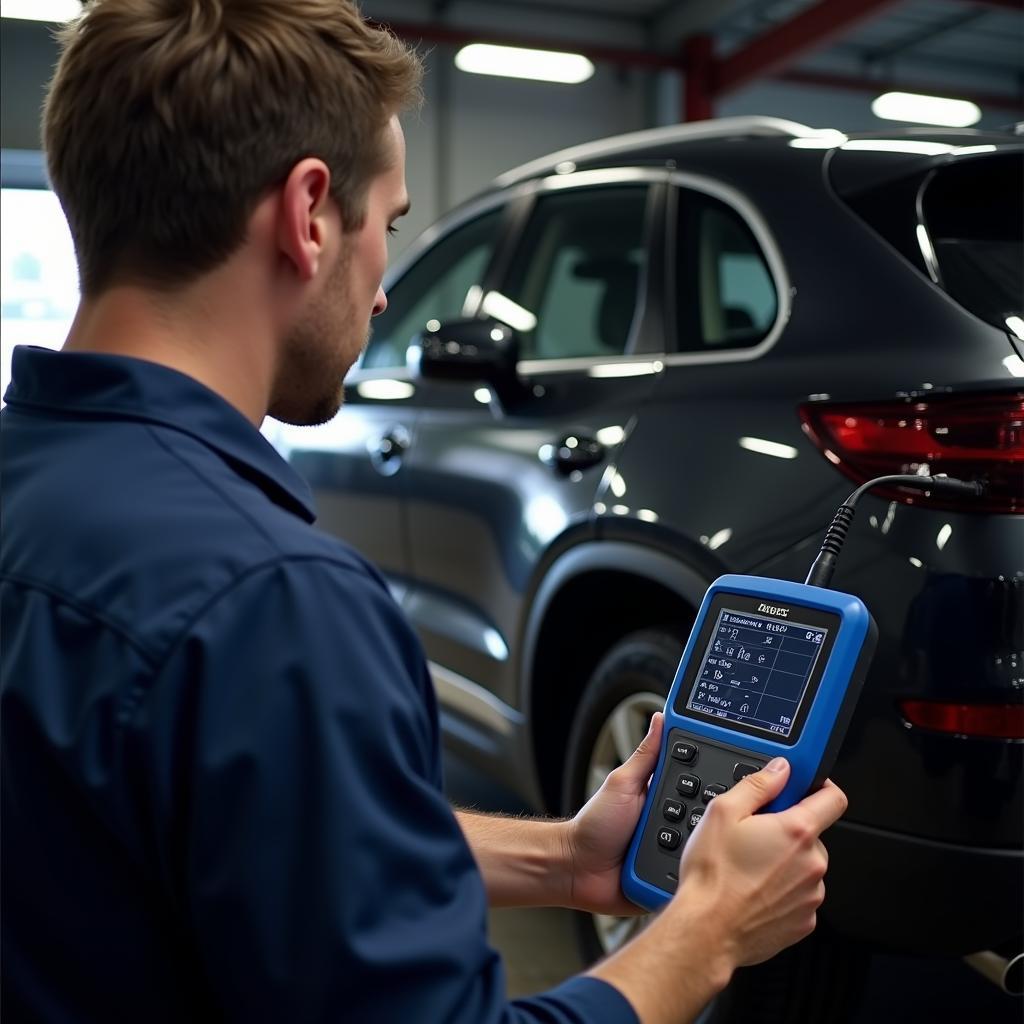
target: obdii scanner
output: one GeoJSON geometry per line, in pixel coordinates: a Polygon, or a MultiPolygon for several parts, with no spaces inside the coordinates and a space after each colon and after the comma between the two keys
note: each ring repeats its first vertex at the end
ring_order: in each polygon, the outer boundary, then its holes
{"type": "Polygon", "coordinates": [[[790,761],[791,773],[783,792],[762,810],[785,810],[822,785],[832,768],[854,710],[874,652],[877,630],[867,607],[855,596],[827,588],[859,497],[874,485],[893,484],[925,490],[980,494],[982,486],[945,477],[885,476],[865,483],[840,506],[805,583],[731,574],[716,579],[704,596],[665,705],[665,721],[658,763],[622,872],[622,888],[629,900],[651,911],[667,902],[678,885],[681,851],[712,800],[778,755],[790,761]]]}

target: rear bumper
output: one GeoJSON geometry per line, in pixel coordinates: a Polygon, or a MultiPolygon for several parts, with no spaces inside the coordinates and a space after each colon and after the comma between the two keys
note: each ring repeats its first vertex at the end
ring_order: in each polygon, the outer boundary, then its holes
{"type": "Polygon", "coordinates": [[[1024,926],[1021,909],[1024,904],[1024,851],[968,847],[897,834],[855,824],[838,823],[824,837],[830,856],[822,917],[843,933],[893,951],[943,955],[959,955],[1000,947],[1020,939],[1024,926]]]}

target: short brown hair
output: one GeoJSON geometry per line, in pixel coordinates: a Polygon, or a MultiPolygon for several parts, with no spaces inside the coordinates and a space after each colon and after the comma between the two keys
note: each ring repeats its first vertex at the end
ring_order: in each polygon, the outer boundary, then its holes
{"type": "Polygon", "coordinates": [[[61,34],[62,54],[48,92],[44,117],[44,139],[50,179],[66,213],[77,253],[83,295],[94,295],[120,280],[134,280],[165,287],[184,285],[225,260],[244,239],[247,221],[259,199],[305,157],[320,157],[332,171],[332,192],[348,228],[363,224],[368,185],[387,165],[385,125],[392,115],[418,101],[422,69],[420,59],[388,32],[369,26],[350,0],[94,0],[61,34]]]}

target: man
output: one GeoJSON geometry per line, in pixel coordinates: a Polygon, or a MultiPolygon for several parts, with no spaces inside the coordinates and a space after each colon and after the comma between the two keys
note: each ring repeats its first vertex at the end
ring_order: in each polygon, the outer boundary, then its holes
{"type": "Polygon", "coordinates": [[[845,797],[831,785],[777,816],[753,813],[782,789],[789,767],[780,760],[715,800],[686,850],[678,896],[636,941],[582,976],[535,998],[506,1003],[501,961],[486,943],[486,906],[547,903],[605,913],[632,913],[618,886],[619,868],[659,749],[660,715],[642,745],[571,822],[533,822],[453,814],[441,794],[437,711],[420,648],[376,572],[345,546],[314,530],[307,489],[257,432],[267,412],[291,424],[323,423],[339,408],[342,379],[364,344],[371,315],[382,310],[387,231],[408,206],[398,112],[417,99],[420,65],[396,40],[367,26],[345,0],[98,0],[68,29],[45,111],[45,138],[51,178],[67,215],[80,263],[82,302],[62,353],[17,350],[4,414],[3,675],[3,972],[7,1018],[55,1021],[159,1021],[662,1022],[691,1020],[740,965],[762,960],[812,930],[827,860],[817,835],[844,811],[845,797]]]}

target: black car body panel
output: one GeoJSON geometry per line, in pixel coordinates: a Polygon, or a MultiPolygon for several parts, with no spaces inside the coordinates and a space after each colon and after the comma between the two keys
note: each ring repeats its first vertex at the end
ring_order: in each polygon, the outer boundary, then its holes
{"type": "MultiPolygon", "coordinates": [[[[791,147],[789,137],[730,134],[580,151],[510,174],[415,245],[391,275],[390,357],[374,365],[373,347],[347,383],[346,405],[333,423],[314,432],[284,434],[279,441],[316,490],[321,526],[349,540],[380,564],[421,636],[437,684],[447,741],[539,809],[558,810],[566,736],[585,684],[604,650],[635,629],[656,625],[683,638],[706,586],[722,572],[742,572],[802,581],[835,508],[853,488],[802,428],[800,408],[808,403],[1022,392],[1006,364],[1016,351],[1008,332],[964,309],[849,204],[848,194],[922,175],[952,156],[791,147]],[[477,261],[464,302],[437,298],[437,320],[496,317],[486,300],[516,277],[522,239],[541,239],[525,256],[543,263],[547,236],[531,227],[551,196],[643,189],[643,230],[630,242],[636,306],[624,311],[606,296],[594,308],[595,339],[612,323],[623,337],[619,350],[519,361],[522,399],[510,409],[484,383],[430,379],[405,369],[401,317],[420,300],[401,284],[422,259],[490,210],[496,226],[487,251],[464,247],[477,261]],[[738,310],[721,295],[717,327],[696,313],[687,269],[706,257],[689,239],[695,224],[716,224],[736,280],[764,299],[738,310]],[[697,346],[693,335],[703,331],[750,343],[697,346]],[[594,458],[558,462],[582,444],[594,458]]],[[[1016,704],[1024,692],[1024,517],[915,506],[868,496],[863,502],[832,585],[861,597],[879,625],[879,648],[834,775],[850,797],[850,811],[833,835],[827,914],[847,933],[903,950],[966,953],[1019,938],[1022,891],[1022,741],[933,733],[907,724],[899,703],[911,697],[1016,704]]],[[[614,258],[588,220],[562,203],[561,237],[578,232],[583,257],[552,266],[584,307],[614,258]]],[[[931,133],[907,137],[953,147],[1014,147],[1007,135],[931,133]]],[[[514,301],[507,323],[543,344],[514,301]]]]}

